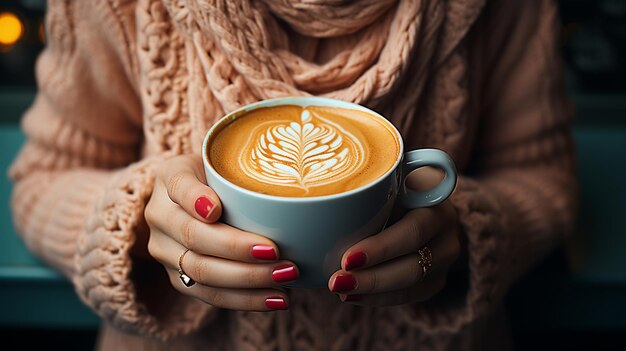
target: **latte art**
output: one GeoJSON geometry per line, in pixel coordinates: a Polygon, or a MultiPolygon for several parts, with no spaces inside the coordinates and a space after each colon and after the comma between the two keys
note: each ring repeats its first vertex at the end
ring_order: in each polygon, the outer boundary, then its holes
{"type": "Polygon", "coordinates": [[[209,143],[207,149],[209,162],[219,174],[233,184],[258,193],[287,197],[308,197],[329,195],[345,192],[373,182],[388,171],[399,161],[400,145],[396,132],[388,122],[367,112],[354,109],[310,105],[303,107],[293,104],[259,108],[234,115],[216,127],[214,137],[209,143]]]}
{"type": "Polygon", "coordinates": [[[302,188],[306,194],[310,187],[320,186],[343,179],[358,170],[363,164],[363,145],[356,137],[341,127],[319,116],[314,119],[309,110],[305,109],[301,112],[300,121],[287,124],[279,122],[268,122],[258,127],[253,133],[239,159],[240,168],[250,177],[264,183],[298,187],[302,188]]]}

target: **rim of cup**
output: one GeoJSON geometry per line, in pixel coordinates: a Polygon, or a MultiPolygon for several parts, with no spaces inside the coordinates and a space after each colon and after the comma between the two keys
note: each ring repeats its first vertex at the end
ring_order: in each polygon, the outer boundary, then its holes
{"type": "Polygon", "coordinates": [[[202,146],[202,157],[204,166],[208,169],[211,174],[228,186],[248,195],[269,200],[296,203],[305,203],[318,202],[337,199],[350,196],[356,193],[361,192],[375,186],[384,179],[397,168],[403,157],[404,153],[404,148],[402,136],[395,126],[388,120],[377,112],[358,104],[341,100],[323,97],[301,96],[289,96],[263,100],[243,106],[230,112],[221,118],[209,129],[204,138],[202,146]],[[208,144],[211,138],[221,126],[229,124],[241,116],[256,109],[266,107],[282,106],[284,105],[295,105],[303,107],[310,106],[324,106],[355,109],[366,112],[381,120],[385,123],[395,132],[400,146],[397,158],[391,168],[373,181],[360,187],[343,192],[327,195],[303,197],[291,197],[265,194],[256,192],[237,185],[225,178],[217,172],[211,163],[207,151],[208,144]]]}

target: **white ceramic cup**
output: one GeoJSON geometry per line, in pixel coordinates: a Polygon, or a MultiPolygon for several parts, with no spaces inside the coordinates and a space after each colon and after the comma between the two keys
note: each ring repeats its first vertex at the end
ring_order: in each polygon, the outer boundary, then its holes
{"type": "Polygon", "coordinates": [[[287,286],[312,288],[326,286],[331,275],[340,268],[341,257],[347,248],[368,236],[379,232],[384,228],[397,198],[401,205],[409,209],[435,205],[445,200],[452,192],[456,184],[456,171],[453,161],[445,152],[434,149],[420,149],[404,153],[402,137],[395,127],[384,117],[366,107],[344,101],[317,97],[287,97],[261,101],[245,106],[229,113],[212,126],[206,135],[202,148],[202,156],[208,185],[218,194],[223,207],[221,221],[234,227],[268,237],[278,245],[281,259],[291,260],[299,267],[299,280],[287,286]],[[227,124],[246,113],[255,109],[280,105],[323,106],[361,110],[389,125],[399,140],[400,150],[391,169],[371,183],[349,191],[331,195],[312,197],[283,197],[257,193],[238,186],[221,176],[211,164],[208,154],[208,147],[223,125],[227,124]],[[424,166],[431,166],[441,169],[446,174],[440,184],[427,191],[412,191],[405,186],[405,178],[411,171],[424,166]]]}

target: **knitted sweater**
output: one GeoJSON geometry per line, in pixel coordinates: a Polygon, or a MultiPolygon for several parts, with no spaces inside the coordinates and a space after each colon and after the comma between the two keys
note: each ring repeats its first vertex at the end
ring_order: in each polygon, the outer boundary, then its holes
{"type": "Polygon", "coordinates": [[[48,43],[36,66],[39,94],[22,121],[28,139],[9,172],[15,184],[12,202],[14,221],[30,250],[73,282],[80,298],[103,319],[100,349],[333,350],[484,349],[490,341],[486,329],[509,286],[571,231],[576,205],[573,150],[568,127],[570,114],[563,93],[557,43],[556,7],[551,1],[417,0],[360,1],[248,0],[110,0],[76,1],[50,0],[46,21],[48,43]],[[147,231],[143,211],[152,189],[156,164],[174,155],[200,152],[201,140],[208,128],[225,113],[250,102],[271,97],[311,94],[359,102],[387,116],[402,132],[407,148],[434,147],[447,151],[455,161],[461,177],[450,200],[457,210],[466,242],[465,272],[452,272],[443,291],[427,302],[375,308],[347,305],[327,290],[290,290],[290,310],[264,313],[222,310],[179,294],[170,285],[164,269],[146,254],[147,231]]]}

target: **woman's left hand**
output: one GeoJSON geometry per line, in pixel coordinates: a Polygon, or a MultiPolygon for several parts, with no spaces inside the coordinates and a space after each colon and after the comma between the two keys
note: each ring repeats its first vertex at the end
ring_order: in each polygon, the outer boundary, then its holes
{"type": "Polygon", "coordinates": [[[360,241],[348,249],[342,257],[341,268],[330,277],[328,284],[330,291],[337,293],[342,301],[362,305],[376,306],[402,304],[427,300],[440,291],[445,285],[448,271],[461,253],[460,229],[455,208],[447,200],[437,206],[412,210],[390,227],[377,234],[360,241]],[[429,248],[432,258],[432,267],[424,269],[420,262],[419,249],[426,254],[429,248]]]}

